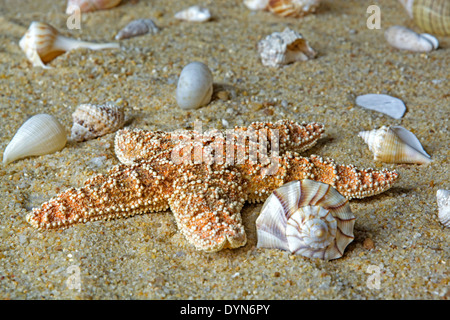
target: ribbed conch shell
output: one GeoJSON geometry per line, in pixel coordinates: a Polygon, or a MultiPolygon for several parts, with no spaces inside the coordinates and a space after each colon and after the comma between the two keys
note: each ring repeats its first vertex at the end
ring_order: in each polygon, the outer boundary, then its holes
{"type": "Polygon", "coordinates": [[[110,103],[103,104],[105,105],[84,104],[80,104],[72,115],[73,121],[73,125],[71,131],[71,140],[76,141],[83,141],[92,139],[115,131],[123,127],[125,120],[123,108],[110,103]]]}
{"type": "Polygon", "coordinates": [[[450,191],[445,189],[439,189],[436,194],[438,207],[438,216],[441,223],[447,227],[450,227],[450,191]]]}
{"type": "Polygon", "coordinates": [[[73,7],[75,6],[80,8],[80,12],[90,12],[92,11],[108,9],[117,6],[122,1],[120,0],[68,0],[68,2],[66,12],[68,14],[72,14],[73,7]]]}
{"type": "Polygon", "coordinates": [[[387,163],[411,163],[426,164],[432,161],[429,155],[426,153],[421,144],[415,135],[406,129],[400,126],[382,126],[381,128],[368,131],[359,132],[359,136],[366,142],[369,148],[374,153],[374,160],[376,160],[387,163]]]}
{"type": "Polygon", "coordinates": [[[388,43],[395,48],[402,50],[405,50],[417,52],[429,52],[438,48],[439,46],[439,41],[433,36],[429,34],[419,34],[408,28],[401,26],[393,26],[388,28],[385,32],[385,37],[388,43]]]}
{"type": "Polygon", "coordinates": [[[260,216],[256,220],[257,235],[258,239],[257,247],[266,248],[277,248],[308,257],[328,260],[340,258],[348,244],[354,240],[353,230],[355,218],[351,210],[347,199],[330,185],[312,180],[305,179],[290,182],[275,190],[264,203],[260,216]]]}
{"type": "Polygon", "coordinates": [[[200,62],[192,62],[185,66],[181,72],[176,89],[176,99],[178,106],[184,109],[196,109],[202,106],[206,105],[210,102],[213,90],[213,76],[208,66],[200,62]]]}
{"type": "Polygon", "coordinates": [[[131,22],[127,25],[121,30],[118,33],[115,37],[116,40],[120,40],[129,38],[149,33],[150,32],[154,34],[158,32],[160,30],[159,29],[151,19],[138,19],[131,22]]]}
{"type": "Polygon", "coordinates": [[[43,155],[53,153],[62,149],[66,144],[67,140],[67,136],[64,128],[54,116],[46,114],[38,114],[27,120],[18,130],[6,148],[3,155],[3,163],[6,165],[16,160],[31,156],[43,155]]]}
{"type": "Polygon", "coordinates": [[[302,35],[291,29],[287,28],[282,32],[275,32],[258,42],[258,49],[263,65],[273,67],[278,67],[297,61],[305,61],[313,58],[316,56],[316,52],[311,48],[306,40],[302,36],[302,35]]]}
{"type": "Polygon", "coordinates": [[[173,16],[177,19],[193,22],[203,22],[207,21],[211,19],[211,15],[210,11],[206,8],[203,8],[199,6],[192,6],[190,7],[177,13],[173,16]]]}
{"type": "Polygon", "coordinates": [[[109,43],[99,44],[87,42],[65,37],[59,34],[57,30],[49,24],[41,22],[32,22],[29,28],[25,34],[20,40],[19,45],[26,55],[28,59],[32,62],[33,66],[39,66],[48,69],[49,67],[44,64],[48,62],[67,51],[79,48],[88,48],[93,50],[97,50],[111,48],[120,48],[119,44],[115,43],[109,43]]]}
{"type": "Polygon", "coordinates": [[[450,35],[450,0],[399,0],[404,6],[409,14],[420,29],[426,32],[438,35],[450,35]]]}
{"type": "Polygon", "coordinates": [[[319,5],[321,0],[269,0],[268,8],[271,12],[284,17],[300,17],[314,12],[319,5]]]}

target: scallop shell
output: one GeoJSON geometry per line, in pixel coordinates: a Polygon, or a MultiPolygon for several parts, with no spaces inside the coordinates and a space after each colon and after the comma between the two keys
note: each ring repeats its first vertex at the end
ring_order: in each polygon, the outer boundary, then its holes
{"type": "Polygon", "coordinates": [[[447,227],[450,227],[450,191],[448,190],[443,189],[439,189],[436,194],[438,207],[438,216],[441,223],[447,227]]]}
{"type": "Polygon", "coordinates": [[[393,118],[398,119],[402,118],[406,110],[406,107],[402,100],[388,95],[382,94],[367,94],[356,97],[356,103],[357,105],[366,109],[372,110],[386,114],[393,118]]]}
{"type": "Polygon", "coordinates": [[[268,36],[258,43],[258,49],[263,65],[273,67],[278,67],[297,61],[305,61],[315,57],[316,53],[309,45],[302,35],[291,29],[287,28],[282,32],[276,32],[268,36]]]}
{"type": "Polygon", "coordinates": [[[425,151],[416,136],[406,129],[400,126],[389,126],[391,127],[382,126],[381,128],[368,131],[359,132],[359,136],[368,144],[369,148],[374,154],[374,159],[380,161],[387,163],[411,163],[426,164],[432,161],[429,155],[425,151]]]}
{"type": "Polygon", "coordinates": [[[269,1],[270,0],[244,0],[243,2],[246,7],[251,10],[263,10],[267,9],[267,8],[269,1]]]}
{"type": "Polygon", "coordinates": [[[438,35],[450,35],[450,1],[446,0],[399,0],[404,6],[410,16],[419,27],[423,31],[438,35]]]}
{"type": "Polygon", "coordinates": [[[68,0],[68,2],[66,12],[67,14],[71,14],[73,9],[72,8],[76,6],[80,8],[80,12],[90,12],[92,11],[108,9],[113,7],[118,6],[121,1],[122,0],[68,0]]]}
{"type": "Polygon", "coordinates": [[[178,19],[193,22],[203,22],[207,21],[211,19],[211,15],[209,10],[206,8],[202,8],[199,6],[191,6],[189,8],[179,12],[174,15],[175,18],[178,19]]]}
{"type": "Polygon", "coordinates": [[[71,140],[76,141],[83,141],[92,139],[115,131],[123,127],[125,121],[123,108],[110,103],[104,105],[82,104],[78,106],[74,113],[72,115],[73,121],[73,125],[71,129],[71,140]]]}
{"type": "Polygon", "coordinates": [[[271,12],[284,17],[299,17],[315,12],[320,3],[320,0],[269,0],[268,8],[271,12]]]}
{"type": "Polygon", "coordinates": [[[38,114],[27,120],[18,130],[6,148],[3,155],[3,163],[6,165],[16,160],[31,156],[43,155],[53,153],[60,150],[66,145],[67,137],[65,130],[63,127],[54,116],[46,114],[38,114]]]}
{"type": "Polygon", "coordinates": [[[151,19],[138,19],[131,22],[127,25],[121,30],[118,33],[115,37],[116,40],[120,40],[129,38],[145,34],[150,32],[154,34],[158,32],[160,30],[159,29],[151,19]]]}
{"type": "Polygon", "coordinates": [[[388,28],[385,32],[385,37],[388,43],[395,48],[402,50],[405,50],[417,52],[429,52],[438,48],[439,42],[435,37],[429,34],[418,34],[412,30],[408,28],[401,26],[393,26],[388,28]]]}
{"type": "Polygon", "coordinates": [[[331,186],[314,180],[305,179],[290,182],[275,190],[264,203],[260,216],[256,220],[257,235],[258,239],[257,247],[264,248],[275,248],[289,251],[294,254],[298,254],[312,258],[320,258],[326,260],[336,259],[342,256],[346,247],[354,238],[353,231],[355,220],[347,199],[331,186]]]}
{"type": "Polygon", "coordinates": [[[113,43],[97,44],[78,40],[65,37],[59,34],[57,30],[49,24],[35,21],[31,23],[29,28],[25,34],[20,40],[19,45],[26,55],[28,59],[32,62],[33,66],[38,66],[49,69],[45,64],[67,51],[79,48],[88,48],[93,50],[97,50],[111,48],[120,48],[119,44],[113,43]]]}
{"type": "Polygon", "coordinates": [[[204,64],[200,62],[192,62],[185,66],[182,71],[179,78],[176,91],[176,100],[178,105],[183,109],[196,109],[209,103],[210,102],[213,90],[213,77],[209,68],[204,64]]]}

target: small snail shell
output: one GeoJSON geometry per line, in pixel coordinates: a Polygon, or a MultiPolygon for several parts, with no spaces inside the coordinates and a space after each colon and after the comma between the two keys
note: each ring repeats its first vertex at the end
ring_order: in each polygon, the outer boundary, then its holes
{"type": "Polygon", "coordinates": [[[342,256],[346,247],[354,239],[353,230],[355,218],[351,210],[347,199],[331,186],[314,180],[305,179],[290,182],[275,190],[264,203],[260,216],[256,220],[257,235],[258,239],[257,247],[266,248],[277,248],[308,257],[329,260],[338,258],[342,256]]]}
{"type": "Polygon", "coordinates": [[[269,0],[268,8],[271,12],[284,17],[300,17],[310,13],[314,12],[319,5],[321,0],[269,0]]]}
{"type": "Polygon", "coordinates": [[[105,134],[114,132],[124,126],[124,113],[122,108],[110,103],[98,106],[91,104],[80,104],[72,115],[73,121],[73,125],[71,131],[71,139],[74,141],[83,141],[93,139],[97,137],[105,135],[105,134]]]}
{"type": "Polygon", "coordinates": [[[429,155],[425,151],[416,136],[406,129],[400,126],[393,126],[389,127],[383,126],[381,128],[368,131],[363,131],[359,133],[359,136],[367,143],[369,148],[374,154],[374,160],[381,161],[387,163],[413,163],[426,164],[432,161],[429,155]]]}
{"type": "Polygon", "coordinates": [[[178,82],[176,92],[176,96],[177,104],[183,109],[196,109],[209,103],[210,102],[213,90],[213,77],[209,68],[204,64],[200,62],[192,62],[185,66],[181,72],[178,82]]]}
{"type": "Polygon", "coordinates": [[[267,9],[267,8],[269,1],[270,0],[244,0],[243,2],[246,7],[251,10],[263,10],[267,9]]]}
{"type": "Polygon", "coordinates": [[[266,66],[275,67],[279,67],[297,61],[305,61],[313,58],[316,56],[316,52],[311,48],[306,40],[302,36],[302,35],[291,29],[287,28],[282,32],[275,32],[258,42],[258,51],[260,55],[262,64],[266,66]]]}
{"type": "Polygon", "coordinates": [[[67,15],[72,13],[72,9],[71,8],[75,6],[80,8],[80,12],[90,12],[92,11],[108,9],[117,6],[122,1],[120,0],[68,0],[68,2],[66,11],[67,15]]]}
{"type": "Polygon", "coordinates": [[[446,0],[399,0],[404,6],[410,16],[419,27],[423,31],[438,35],[450,35],[450,1],[446,0]]]}
{"type": "Polygon", "coordinates": [[[18,130],[6,148],[3,155],[3,163],[6,165],[13,161],[30,156],[43,155],[52,153],[61,150],[65,145],[67,141],[66,131],[54,116],[46,114],[38,114],[27,120],[18,130]]]}
{"type": "Polygon", "coordinates": [[[129,38],[145,34],[150,32],[154,34],[158,32],[160,30],[159,29],[151,19],[138,19],[131,22],[127,25],[121,30],[118,33],[115,37],[116,40],[120,40],[129,38]]]}
{"type": "Polygon", "coordinates": [[[385,37],[388,43],[392,46],[398,49],[403,50],[407,50],[417,52],[429,52],[438,48],[439,44],[438,40],[433,36],[425,33],[423,34],[418,34],[412,30],[408,28],[401,26],[393,26],[388,28],[385,32],[385,37]]]}
{"type": "Polygon", "coordinates": [[[436,194],[438,207],[438,216],[441,223],[447,227],[450,227],[450,191],[448,190],[443,189],[439,189],[436,194]]]}
{"type": "Polygon", "coordinates": [[[174,17],[177,19],[193,22],[203,22],[207,21],[211,18],[211,14],[207,8],[202,8],[198,6],[193,6],[186,9],[175,14],[174,17]]]}
{"type": "Polygon", "coordinates": [[[79,48],[87,48],[95,50],[110,48],[120,48],[119,44],[113,43],[99,44],[82,41],[65,37],[59,34],[55,28],[48,24],[40,22],[32,22],[29,28],[18,44],[26,55],[28,59],[32,62],[33,66],[39,66],[45,68],[51,68],[44,64],[48,62],[67,51],[79,48]]]}

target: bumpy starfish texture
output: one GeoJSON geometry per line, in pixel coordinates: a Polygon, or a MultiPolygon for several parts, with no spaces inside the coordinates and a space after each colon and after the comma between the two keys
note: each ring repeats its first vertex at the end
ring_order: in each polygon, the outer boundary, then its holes
{"type": "Polygon", "coordinates": [[[83,187],[68,189],[28,214],[27,219],[32,225],[40,229],[63,228],[75,223],[131,216],[139,213],[162,211],[170,208],[174,215],[179,229],[190,243],[198,249],[210,252],[243,246],[246,242],[246,235],[241,219],[240,212],[245,202],[260,202],[265,200],[273,190],[290,181],[308,178],[330,184],[349,199],[369,197],[389,189],[399,176],[395,171],[367,169],[358,169],[351,165],[338,165],[331,159],[317,156],[303,157],[296,153],[307,149],[314,145],[323,133],[323,125],[316,123],[297,123],[289,121],[279,121],[275,123],[254,123],[247,127],[237,127],[233,130],[225,132],[214,130],[203,133],[195,131],[170,132],[123,129],[116,134],[115,149],[118,159],[123,163],[112,168],[107,175],[98,175],[86,181],[83,187]]]}

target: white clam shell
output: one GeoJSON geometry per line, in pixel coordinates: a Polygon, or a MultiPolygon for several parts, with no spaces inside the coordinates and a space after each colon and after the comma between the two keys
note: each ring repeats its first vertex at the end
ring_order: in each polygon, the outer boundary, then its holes
{"type": "Polygon", "coordinates": [[[359,136],[366,142],[369,148],[374,153],[374,159],[380,161],[387,163],[411,163],[426,164],[432,161],[429,155],[426,153],[421,144],[415,135],[403,127],[399,126],[382,126],[381,128],[368,131],[359,132],[359,136]]]}
{"type": "Polygon", "coordinates": [[[258,242],[256,247],[265,248],[277,248],[308,257],[329,260],[338,258],[342,256],[346,247],[354,238],[353,231],[355,220],[347,199],[331,186],[324,183],[306,179],[300,181],[292,181],[275,190],[267,199],[256,222],[258,242]]]}
{"type": "Polygon", "coordinates": [[[80,8],[80,12],[90,12],[92,11],[108,9],[117,6],[122,1],[120,0],[68,0],[66,12],[67,14],[71,14],[74,7],[78,7],[80,8]]]}
{"type": "Polygon", "coordinates": [[[382,94],[367,94],[356,97],[356,103],[357,105],[366,109],[372,110],[386,114],[393,118],[398,119],[402,118],[406,110],[406,107],[402,100],[388,95],[382,94]]]}
{"type": "Polygon", "coordinates": [[[210,102],[213,90],[213,77],[209,68],[204,64],[200,62],[192,62],[185,66],[181,72],[176,89],[176,100],[178,105],[183,109],[195,109],[205,105],[210,102]]]}
{"type": "Polygon", "coordinates": [[[251,10],[264,10],[267,8],[269,1],[270,0],[244,0],[243,2],[246,7],[251,10]]]}
{"type": "Polygon", "coordinates": [[[203,22],[207,21],[211,19],[211,15],[210,11],[206,8],[203,8],[199,6],[192,6],[190,7],[177,13],[173,16],[177,19],[193,22],[203,22]]]}
{"type": "Polygon", "coordinates": [[[92,139],[115,131],[123,127],[125,120],[124,112],[122,107],[119,107],[111,103],[107,103],[103,105],[85,104],[80,104],[72,115],[73,121],[73,125],[71,129],[71,139],[74,141],[83,141],[92,139]]]}
{"type": "Polygon", "coordinates": [[[417,52],[429,52],[435,50],[439,47],[439,43],[438,39],[433,36],[429,34],[419,34],[408,28],[401,26],[393,26],[388,28],[385,32],[385,37],[388,43],[393,47],[401,50],[405,50],[417,52]]]}
{"type": "Polygon", "coordinates": [[[60,150],[66,145],[67,137],[65,130],[63,127],[54,116],[46,114],[38,114],[27,120],[19,129],[6,148],[3,155],[3,162],[5,165],[16,160],[31,156],[43,155],[53,153],[60,150]]]}
{"type": "Polygon", "coordinates": [[[311,48],[306,40],[302,36],[302,35],[291,29],[287,28],[282,32],[276,32],[259,41],[258,46],[258,51],[260,55],[262,64],[266,66],[275,67],[279,67],[297,61],[305,61],[313,58],[316,56],[316,52],[311,48]]]}
{"type": "Polygon", "coordinates": [[[438,211],[438,216],[441,223],[447,227],[450,227],[450,191],[445,189],[439,189],[436,195],[437,199],[438,211]]]}

